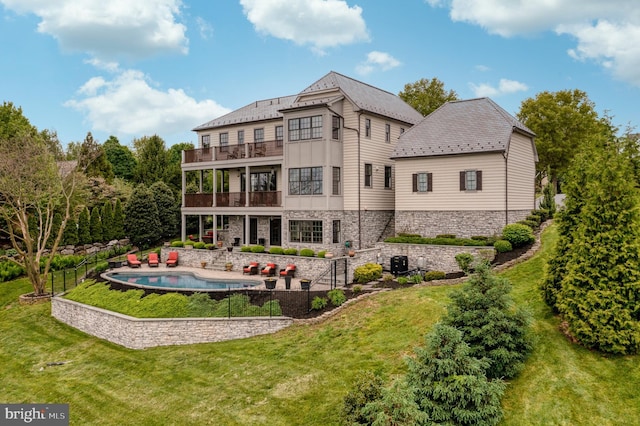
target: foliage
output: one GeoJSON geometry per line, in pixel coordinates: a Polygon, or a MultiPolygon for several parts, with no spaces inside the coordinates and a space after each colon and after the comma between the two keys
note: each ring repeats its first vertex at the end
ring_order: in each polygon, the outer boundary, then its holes
{"type": "Polygon", "coordinates": [[[300,250],[299,254],[300,256],[309,257],[313,257],[315,254],[314,250],[308,248],[304,248],[300,250]]]}
{"type": "Polygon", "coordinates": [[[121,203],[120,199],[116,199],[114,210],[113,219],[113,238],[118,239],[123,239],[126,235],[124,223],[124,210],[121,203]]]}
{"type": "Polygon", "coordinates": [[[374,263],[367,263],[367,264],[356,267],[354,271],[354,282],[362,284],[381,279],[382,274],[382,266],[378,264],[374,263]]]}
{"type": "Polygon", "coordinates": [[[455,255],[455,260],[461,270],[467,275],[470,273],[473,267],[474,257],[473,255],[467,252],[462,252],[464,253],[459,253],[455,255]]]}
{"type": "MultiPolygon", "coordinates": [[[[47,248],[51,248],[55,242],[56,237],[58,234],[60,230],[60,228],[62,224],[62,216],[60,212],[56,212],[53,217],[52,221],[51,234],[47,243],[47,248]]],[[[63,239],[64,239],[64,233],[63,235],[63,239]]],[[[61,244],[63,240],[60,241],[61,244]]]]}
{"type": "Polygon", "coordinates": [[[251,252],[256,253],[264,253],[265,251],[265,250],[264,246],[260,245],[256,245],[251,247],[251,252]]]}
{"type": "Polygon", "coordinates": [[[458,99],[457,93],[452,90],[447,91],[444,87],[444,83],[434,77],[431,80],[423,78],[413,83],[405,84],[404,89],[398,95],[400,98],[410,105],[424,116],[428,115],[437,109],[445,103],[450,101],[454,101],[458,99]]]}
{"type": "Polygon", "coordinates": [[[317,254],[318,258],[325,258],[326,252],[326,250],[319,250],[317,254]]]}
{"type": "Polygon", "coordinates": [[[405,276],[399,276],[397,279],[398,284],[403,285],[407,285],[409,283],[409,279],[405,276]]]}
{"type": "Polygon", "coordinates": [[[384,385],[382,378],[370,371],[363,371],[356,379],[352,389],[346,394],[343,400],[342,413],[342,418],[345,424],[370,424],[369,417],[363,411],[366,405],[382,398],[383,387],[384,385]]]}
{"type": "Polygon", "coordinates": [[[159,235],[160,221],[158,215],[158,210],[154,201],[153,195],[149,189],[143,185],[138,185],[134,190],[125,208],[125,212],[126,222],[125,226],[127,234],[132,244],[141,248],[147,248],[159,241],[159,235]]]}
{"type": "Polygon", "coordinates": [[[70,217],[64,230],[62,239],[61,244],[64,245],[76,245],[78,242],[78,227],[76,222],[74,218],[70,217]]]}
{"type": "Polygon", "coordinates": [[[398,235],[400,236],[386,238],[384,241],[388,243],[424,244],[439,245],[476,246],[484,246],[491,245],[491,241],[489,239],[485,240],[466,238],[450,238],[449,236],[432,238],[424,237],[417,235],[398,235]]]}
{"type": "Polygon", "coordinates": [[[175,241],[172,241],[170,244],[171,247],[184,247],[184,242],[179,240],[175,241]]]}
{"type": "Polygon", "coordinates": [[[298,255],[298,250],[295,248],[286,248],[288,249],[284,249],[284,254],[287,255],[295,256],[298,255]]]}
{"type": "Polygon", "coordinates": [[[101,213],[101,217],[103,238],[104,241],[110,241],[115,238],[113,222],[113,206],[111,201],[107,200],[102,207],[101,213]]]}
{"type": "Polygon", "coordinates": [[[469,346],[470,355],[487,362],[486,376],[490,379],[515,377],[523,367],[526,358],[532,350],[532,343],[529,329],[530,315],[521,309],[516,309],[510,296],[511,284],[505,279],[494,275],[487,263],[480,263],[474,273],[461,289],[451,293],[451,302],[443,319],[443,324],[451,326],[462,332],[462,338],[469,346]]]}
{"type": "Polygon", "coordinates": [[[384,273],[382,277],[382,281],[385,283],[389,283],[393,281],[395,277],[391,274],[389,273],[384,273]]]}
{"type": "Polygon", "coordinates": [[[100,207],[95,207],[91,210],[90,221],[90,226],[91,242],[103,242],[103,237],[102,224],[100,214],[100,207]]]}
{"type": "Polygon", "coordinates": [[[363,289],[361,285],[354,285],[352,288],[352,292],[355,294],[362,292],[363,289]]]}
{"type": "Polygon", "coordinates": [[[543,197],[540,204],[540,209],[546,210],[551,218],[555,214],[556,208],[555,197],[555,193],[554,186],[549,182],[543,189],[543,197]]]}
{"type": "Polygon", "coordinates": [[[423,279],[423,275],[421,274],[413,274],[409,277],[409,281],[413,283],[414,284],[418,284],[422,283],[423,279]]]}
{"type": "Polygon", "coordinates": [[[163,182],[159,181],[154,183],[150,188],[157,208],[160,225],[158,232],[161,238],[167,240],[177,234],[180,224],[180,208],[173,192],[169,186],[163,182]]]}
{"type": "Polygon", "coordinates": [[[103,148],[107,159],[111,165],[115,176],[130,182],[133,180],[134,174],[136,167],[136,160],[129,147],[121,145],[115,136],[110,136],[103,144],[103,148]]]}
{"type": "Polygon", "coordinates": [[[494,243],[494,247],[498,253],[503,253],[508,252],[513,250],[513,248],[510,242],[506,240],[498,240],[494,243]]]}
{"type": "Polygon", "coordinates": [[[271,248],[270,246],[269,253],[271,254],[278,255],[282,255],[284,254],[284,250],[282,247],[276,246],[272,246],[271,248]]]}
{"type": "Polygon", "coordinates": [[[242,246],[240,249],[241,252],[247,252],[245,253],[252,252],[252,247],[250,246],[242,246]]]}
{"type": "Polygon", "coordinates": [[[157,135],[150,137],[146,136],[138,139],[134,139],[133,143],[137,164],[134,175],[135,182],[144,184],[148,186],[153,185],[155,182],[162,181],[165,175],[165,171],[167,166],[167,155],[164,140],[157,135]]]}
{"type": "Polygon", "coordinates": [[[195,244],[196,242],[192,240],[187,240],[183,242],[183,244],[185,247],[188,246],[195,246],[195,244]]]}
{"type": "Polygon", "coordinates": [[[105,152],[102,146],[95,140],[90,132],[88,132],[78,151],[78,169],[83,171],[87,177],[99,177],[104,178],[107,183],[111,183],[114,177],[114,173],[111,164],[108,160],[105,152]]]}
{"type": "Polygon", "coordinates": [[[505,384],[500,380],[489,381],[484,373],[486,363],[473,357],[469,352],[469,346],[462,340],[462,332],[448,325],[436,324],[426,338],[426,345],[416,349],[416,357],[407,359],[408,365],[407,383],[415,389],[415,399],[420,409],[427,414],[430,421],[438,424],[493,425],[497,424],[503,415],[500,401],[505,389],[505,384]]]}
{"type": "Polygon", "coordinates": [[[438,280],[446,278],[446,273],[443,271],[437,271],[433,270],[435,271],[429,271],[424,274],[424,281],[429,281],[438,280]]]}
{"type": "Polygon", "coordinates": [[[327,296],[328,298],[335,307],[340,306],[345,303],[347,299],[343,290],[335,288],[327,292],[327,296]]]}
{"type": "Polygon", "coordinates": [[[205,243],[203,242],[194,242],[193,246],[195,250],[196,249],[205,249],[205,243]]]}
{"type": "Polygon", "coordinates": [[[421,411],[414,399],[413,389],[403,380],[396,380],[391,387],[383,388],[380,398],[374,400],[366,404],[362,412],[363,416],[368,420],[367,424],[374,426],[413,426],[423,424],[428,424],[429,417],[425,412],[421,411]]]}
{"type": "Polygon", "coordinates": [[[328,303],[328,299],[324,297],[315,296],[312,300],[311,305],[311,309],[314,310],[320,310],[324,309],[327,305],[328,303]]]}
{"type": "Polygon", "coordinates": [[[0,261],[0,282],[4,282],[12,280],[24,274],[24,268],[12,261],[0,261]]]}
{"type": "Polygon", "coordinates": [[[91,237],[90,222],[90,214],[87,206],[80,211],[78,219],[78,243],[83,244],[90,244],[93,242],[91,237]]]}
{"type": "Polygon", "coordinates": [[[502,239],[506,240],[510,242],[514,248],[521,247],[533,243],[535,239],[532,228],[528,226],[522,224],[516,223],[512,223],[514,224],[509,224],[504,227],[502,233],[502,239]]]}

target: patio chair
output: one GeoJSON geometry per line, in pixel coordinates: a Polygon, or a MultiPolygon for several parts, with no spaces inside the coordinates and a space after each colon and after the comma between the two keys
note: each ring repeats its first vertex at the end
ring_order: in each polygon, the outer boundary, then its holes
{"type": "Polygon", "coordinates": [[[261,270],[261,275],[272,276],[276,276],[277,266],[275,263],[267,263],[265,268],[261,270]]]}
{"type": "Polygon", "coordinates": [[[136,255],[132,253],[127,255],[127,265],[132,268],[141,267],[141,261],[139,260],[138,259],[136,255]]]}
{"type": "Polygon", "coordinates": [[[287,276],[295,277],[296,266],[292,264],[288,264],[285,269],[280,269],[279,275],[282,277],[287,276]]]}
{"type": "Polygon", "coordinates": [[[148,255],[148,263],[149,267],[158,267],[159,265],[159,261],[158,254],[154,252],[150,252],[148,255]]]}
{"type": "Polygon", "coordinates": [[[243,267],[243,274],[256,275],[258,274],[259,267],[259,263],[257,262],[250,262],[250,264],[243,267]]]}
{"type": "Polygon", "coordinates": [[[174,267],[178,265],[178,252],[169,252],[168,257],[165,263],[167,267],[174,267]]]}

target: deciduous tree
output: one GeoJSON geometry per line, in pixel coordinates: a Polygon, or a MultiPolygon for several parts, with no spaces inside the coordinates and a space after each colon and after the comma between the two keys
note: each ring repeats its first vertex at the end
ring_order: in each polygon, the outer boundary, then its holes
{"type": "Polygon", "coordinates": [[[135,157],[129,148],[129,147],[121,145],[118,139],[114,136],[110,136],[104,143],[103,146],[107,159],[111,163],[115,177],[123,179],[130,182],[133,180],[137,164],[135,157]]]}
{"type": "Polygon", "coordinates": [[[447,91],[444,86],[443,82],[434,77],[430,80],[424,78],[412,83],[405,84],[404,90],[400,92],[398,96],[424,116],[428,115],[446,102],[458,100],[458,96],[456,92],[452,90],[447,91]]]}

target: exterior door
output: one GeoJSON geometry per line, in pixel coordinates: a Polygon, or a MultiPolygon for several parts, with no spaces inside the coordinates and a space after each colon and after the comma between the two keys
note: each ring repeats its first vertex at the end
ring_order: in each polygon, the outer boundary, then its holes
{"type": "Polygon", "coordinates": [[[258,220],[256,217],[252,217],[248,220],[250,220],[249,229],[249,244],[257,244],[258,240],[258,220]]]}
{"type": "Polygon", "coordinates": [[[270,246],[281,246],[281,218],[270,218],[270,246]]]}

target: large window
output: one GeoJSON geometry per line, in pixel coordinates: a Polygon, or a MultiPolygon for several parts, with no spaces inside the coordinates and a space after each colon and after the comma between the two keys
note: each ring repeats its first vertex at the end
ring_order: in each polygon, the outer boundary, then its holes
{"type": "Polygon", "coordinates": [[[290,141],[304,140],[322,138],[322,116],[316,116],[293,119],[288,119],[289,142],[290,141]]]}
{"type": "Polygon", "coordinates": [[[365,163],[364,168],[364,186],[367,187],[372,187],[372,164],[368,163],[365,163]]]}
{"type": "Polygon", "coordinates": [[[262,128],[256,128],[258,129],[254,129],[254,142],[264,142],[264,129],[262,128]]]}
{"type": "Polygon", "coordinates": [[[244,144],[244,130],[238,130],[237,135],[238,140],[238,144],[244,144]]]}
{"type": "Polygon", "coordinates": [[[460,172],[460,191],[471,191],[482,190],[482,171],[478,170],[466,170],[460,172]]]}
{"type": "Polygon", "coordinates": [[[276,173],[272,172],[252,172],[250,175],[250,192],[267,191],[277,191],[276,173]]]}
{"type": "Polygon", "coordinates": [[[228,149],[229,140],[228,135],[229,137],[228,133],[224,132],[226,133],[220,133],[219,136],[219,142],[221,149],[219,149],[223,152],[226,152],[228,149]]]}
{"type": "Polygon", "coordinates": [[[293,168],[289,169],[289,195],[322,195],[323,191],[323,176],[322,167],[308,167],[306,168],[293,168]]]}
{"type": "Polygon", "coordinates": [[[386,189],[391,189],[392,187],[392,167],[390,166],[385,166],[385,174],[384,178],[385,186],[386,189]]]}
{"type": "Polygon", "coordinates": [[[432,179],[432,173],[421,172],[412,175],[413,185],[413,192],[432,192],[433,188],[432,179]]]}
{"type": "Polygon", "coordinates": [[[289,220],[289,238],[290,242],[309,243],[323,243],[323,232],[322,221],[300,220],[289,220]]]}
{"type": "Polygon", "coordinates": [[[341,169],[338,167],[333,167],[332,170],[332,194],[335,195],[340,195],[341,169]]]}
{"type": "Polygon", "coordinates": [[[332,115],[332,139],[336,140],[340,139],[340,117],[334,115],[333,117],[332,115]]]}

